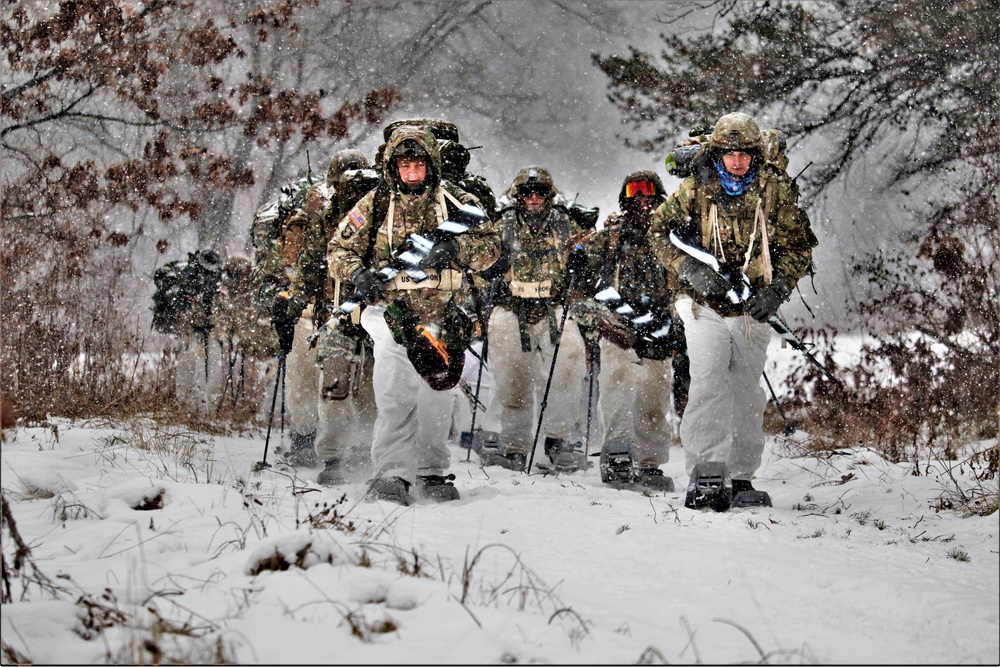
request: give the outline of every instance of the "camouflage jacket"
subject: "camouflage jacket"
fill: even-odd
[[[386,155],[392,155],[394,147],[407,139],[417,140],[430,155],[432,166],[428,173],[436,181],[432,187],[417,195],[400,193],[390,169],[395,165],[388,159],[383,167],[383,181],[391,190],[385,216],[376,215],[376,199],[380,190],[371,191],[357,203],[340,222],[327,248],[327,258],[331,279],[350,282],[355,272],[365,266],[377,270],[384,266],[408,247],[407,240],[411,233],[428,233],[444,222],[458,206],[469,203],[481,208],[479,200],[446,181],[437,181],[435,175],[441,173],[441,161],[436,142],[428,130],[407,126],[396,131],[386,149]],[[439,271],[428,271],[434,278],[416,284],[404,272],[388,284],[382,296],[388,303],[400,298],[424,323],[439,321],[443,318],[449,302],[454,298],[456,303],[465,303],[471,294],[467,271],[478,272],[492,265],[500,254],[500,240],[494,223],[487,219],[482,225],[456,237],[460,249],[454,266]]]
[[[674,231],[684,241],[707,250],[724,265],[742,267],[755,288],[767,283],[765,259],[761,249],[764,231],[757,228],[758,207],[765,224],[772,275],[771,282],[782,279],[792,289],[808,269],[817,239],[812,233],[808,215],[798,206],[798,188],[784,172],[763,164],[756,177],[743,195],[731,196],[723,191],[717,175],[713,175],[704,182],[697,175],[686,178],[675,193],[654,211],[648,236],[653,250],[667,270],[670,287],[691,296],[700,303],[705,303],[724,316],[742,315],[743,308],[724,302],[707,302],[679,280],[680,265],[688,255],[669,242],[669,232]],[[712,221],[717,214],[718,226]]]
[[[582,244],[587,254],[588,264],[584,294],[592,298],[597,291],[608,286],[614,287],[625,301],[637,310],[641,308],[669,312],[672,305],[673,291],[669,288],[666,271],[653,249],[648,234],[635,239],[628,232],[622,233],[625,212],[619,211],[609,215],[601,230],[589,232],[572,242]]]
[[[551,206],[548,217],[539,225],[532,225],[520,214],[514,205],[503,210],[500,223],[503,263],[506,267],[501,288],[493,302],[519,313],[531,326],[547,316],[550,305],[562,303],[566,283],[566,262],[569,250],[566,244],[582,232],[562,207]]]
[[[278,350],[278,340],[268,315],[260,313],[255,303],[256,296],[250,278],[250,262],[244,259],[246,266],[241,272],[229,270],[224,278],[215,302],[213,313],[213,337],[231,346],[233,350],[251,358],[266,359],[274,357]],[[227,269],[236,265],[239,260],[231,259],[227,264]]]

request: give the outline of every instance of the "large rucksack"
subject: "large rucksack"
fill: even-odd
[[[695,159],[706,151],[710,137],[713,131],[713,127],[694,127],[689,133],[689,139],[674,147],[667,155],[665,159],[665,169],[668,174],[682,179],[692,175]],[[779,129],[761,130],[763,144],[762,153],[764,161],[783,173],[787,168],[789,161],[785,151],[787,147],[786,141]]]
[[[259,268],[271,254],[281,236],[288,218],[304,203],[308,190],[315,184],[312,174],[296,178],[281,187],[277,196],[263,205],[256,211],[250,230],[250,244],[254,249],[253,266]]]
[[[178,334],[206,334],[212,330],[212,312],[213,302],[219,290],[223,269],[221,258],[214,250],[189,252],[187,261],[174,260],[157,269],[154,274],[153,315],[153,328],[161,333]]]

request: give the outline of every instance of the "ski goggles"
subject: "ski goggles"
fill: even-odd
[[[520,198],[527,198],[533,194],[543,198],[548,198],[551,193],[551,189],[548,185],[542,184],[527,184],[518,186],[517,193]]]
[[[646,180],[639,180],[635,181],[629,181],[625,186],[625,194],[626,198],[631,198],[639,195],[651,197],[656,196],[656,187],[653,182]]]

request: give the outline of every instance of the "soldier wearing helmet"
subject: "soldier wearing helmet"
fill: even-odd
[[[581,313],[577,320],[584,323],[584,337],[599,336],[599,387],[598,409],[603,427],[602,481],[615,486],[624,486],[653,491],[673,491],[673,480],[664,475],[660,467],[668,461],[672,435],[670,426],[671,358],[684,350],[682,327],[675,326],[672,314],[673,291],[668,287],[666,272],[652,248],[648,234],[652,213],[667,197],[660,177],[652,171],[636,171],[625,176],[619,195],[620,210],[609,214],[600,230],[590,232],[575,241],[586,250],[587,262],[581,291],[587,296],[574,307]],[[621,458],[626,454],[634,467],[626,466],[619,470],[610,470],[605,464],[609,454]]]
[[[411,487],[417,496],[441,502],[460,498],[449,474],[450,458],[447,442],[454,399],[454,385],[464,367],[464,348],[471,337],[471,322],[460,306],[470,297],[469,278],[494,263],[501,247],[494,224],[485,215],[482,223],[432,246],[419,264],[429,277],[417,281],[403,271],[387,282],[378,271],[410,248],[411,234],[425,237],[467,204],[481,209],[478,199],[443,179],[439,144],[429,128],[403,124],[393,129],[382,152],[382,181],[376,190],[367,194],[344,216],[328,246],[328,260],[332,279],[353,283],[367,303],[359,322],[373,340],[375,365],[374,388],[378,410],[370,453],[375,470],[368,497],[407,505]]]
[[[771,333],[768,323],[808,269],[816,242],[807,215],[798,204],[798,190],[783,168],[764,160],[761,128],[753,118],[743,113],[731,113],[717,119],[706,150],[695,159],[692,172],[653,214],[650,229],[654,250],[667,270],[671,285],[679,291],[675,307],[685,326],[692,382],[680,429],[689,474],[699,463],[724,463],[732,479],[733,503],[740,503],[740,493],[749,492],[745,498],[765,498],[753,488],[751,480],[760,462],[765,442],[762,427],[766,396],[760,383]],[[724,270],[745,273],[752,287],[749,298],[732,299],[731,284],[710,266],[671,242],[671,231],[688,247],[708,252]]]
[[[501,201],[502,258],[487,274],[492,281],[493,307],[488,323],[489,358],[494,380],[482,434],[474,434],[473,445],[486,465],[497,464],[517,471],[525,467],[535,435],[536,396],[541,396],[551,370],[551,383],[544,414],[545,452],[552,464],[567,472],[585,467],[583,443],[579,440],[581,417],[581,381],[585,374],[584,342],[576,325],[568,321],[559,339],[561,315],[568,285],[566,243],[581,230],[569,216],[550,173],[546,168],[532,164],[519,170]],[[551,361],[558,342],[559,347],[554,368]]]
[[[371,383],[371,343],[358,325],[349,323],[327,329],[314,346],[306,340],[354,290],[348,285],[336,285],[329,280],[326,253],[327,244],[335,231],[341,209],[352,206],[364,193],[341,187],[345,178],[355,175],[369,176],[361,179],[373,188],[377,178],[364,153],[348,148],[331,156],[325,180],[308,189],[303,206],[288,217],[282,248],[286,271],[291,277],[289,287],[275,296],[270,310],[277,329],[295,332],[286,361],[287,405],[291,423],[292,447],[284,455],[285,461],[295,466],[312,467],[324,463],[316,481],[324,486],[348,482],[350,472],[360,472],[368,463],[367,444],[370,440],[376,412]]]

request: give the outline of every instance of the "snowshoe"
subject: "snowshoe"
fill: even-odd
[[[687,489],[685,500],[685,507],[691,509],[699,509],[710,508],[720,512],[725,512],[731,507],[733,495],[733,484],[725,464],[721,462],[707,462],[697,464],[692,471]]]
[[[515,471],[520,471],[524,469],[526,461],[526,455],[520,452],[508,452],[508,445],[500,440],[500,435],[493,431],[478,430],[473,437],[473,449],[480,458],[483,466],[490,466],[497,465]]]
[[[663,471],[658,468],[644,468],[639,470],[637,483],[643,488],[650,491],[672,493],[675,489],[673,480],[671,477],[664,475]]]
[[[410,499],[408,494],[409,484],[407,481],[399,477],[388,477],[374,480],[370,487],[366,497],[370,500],[384,500],[406,506],[410,505]]]
[[[455,478],[455,474],[450,474],[446,476],[434,475],[418,476],[417,481],[418,489],[417,491],[420,497],[438,502],[443,502],[461,499],[460,498],[459,492],[452,482]]]
[[[316,483],[325,486],[337,486],[348,482],[342,461],[339,459],[330,459],[325,461],[324,468],[318,475]]]
[[[315,432],[305,435],[292,432],[291,437],[291,445],[290,449],[281,453],[281,460],[285,463],[297,468],[311,468],[319,466],[319,460],[315,450]]]
[[[733,480],[732,484],[733,492],[733,497],[731,506],[735,508],[746,507],[772,507],[771,498],[767,492],[756,490],[752,485],[751,480]]]
[[[542,469],[556,473],[571,473],[589,468],[592,464],[588,461],[583,449],[582,443],[578,442],[573,443],[563,439],[547,437],[544,445],[546,454],[550,460],[551,466],[538,465]]]
[[[604,443],[600,453],[599,468],[602,482],[618,488],[628,486],[638,480],[636,459],[632,443],[623,439],[613,439]]]

